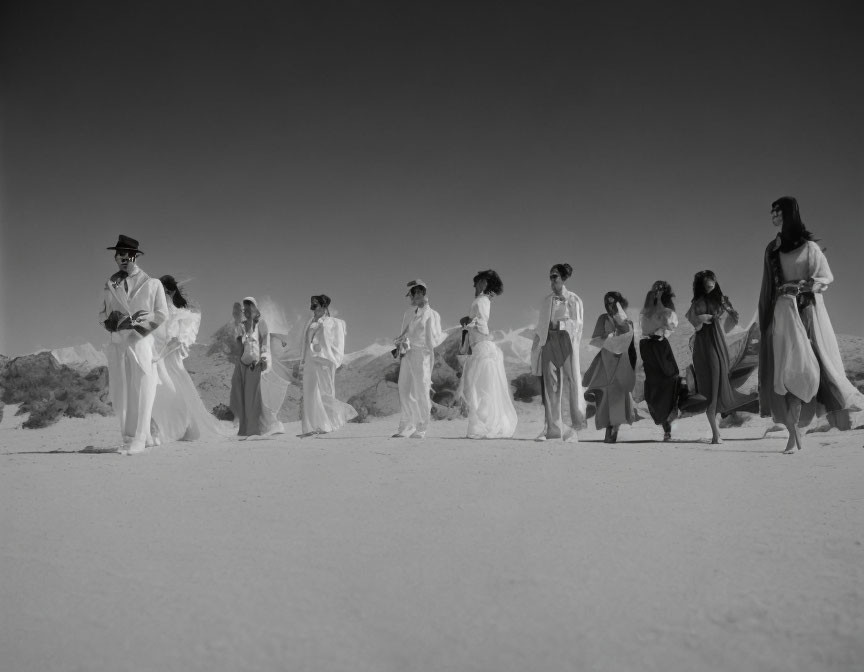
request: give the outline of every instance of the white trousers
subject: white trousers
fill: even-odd
[[[431,378],[432,374],[429,352],[424,349],[410,348],[401,360],[398,383],[401,412],[398,434],[407,435],[415,431],[423,433],[427,431],[430,419],[431,405],[430,393],[432,386]]]
[[[111,342],[106,349],[109,378],[109,392],[114,412],[118,419],[124,443],[133,440],[141,440],[153,444],[150,429],[152,411],[157,386],[159,382],[157,367],[153,360],[153,335],[142,337],[132,330],[113,333]]]

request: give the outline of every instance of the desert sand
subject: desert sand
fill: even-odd
[[[520,406],[520,425],[514,440],[464,440],[465,420],[435,422],[426,441],[390,439],[396,417],[349,425],[334,435],[297,440],[298,422],[288,425],[289,434],[268,440],[170,444],[132,458],[108,452],[117,439],[114,418],[64,419],[45,430],[25,430],[9,406],[0,427],[2,570],[0,574],[0,656],[5,671],[275,670],[364,671],[706,670],[767,671],[862,670],[864,648],[864,431],[810,433],[805,452],[784,456],[785,435],[761,420],[723,431],[724,445],[708,445],[704,416],[678,422],[673,443],[656,442],[662,432],[646,419],[622,430],[618,445],[603,445],[601,431],[585,430],[579,445],[531,442],[542,424],[538,406]]]

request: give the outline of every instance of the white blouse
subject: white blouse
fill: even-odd
[[[779,252],[779,259],[785,282],[814,279],[823,287],[816,287],[814,291],[824,291],[825,286],[833,282],[833,276],[825,256],[816,242],[809,241],[798,248],[789,252]]]

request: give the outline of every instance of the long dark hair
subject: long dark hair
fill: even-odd
[[[780,234],[780,250],[785,253],[797,248],[805,242],[815,240],[813,235],[806,227],[801,218],[798,202],[794,197],[784,196],[774,201],[771,205],[772,210],[776,209],[780,211],[783,218],[783,222]]]
[[[724,306],[724,296],[720,287],[716,280],[716,276],[714,272],[710,270],[698,271],[694,276],[693,285],[693,301],[704,298],[710,310],[713,312],[718,310]],[[706,292],[704,285],[704,279],[710,279],[715,282],[715,286],[710,292]]]
[[[178,308],[188,308],[188,302],[185,296],[182,292],[174,277],[170,275],[164,275],[159,278],[166,293],[170,291],[173,292],[172,299],[173,305]]]
[[[475,275],[472,282],[476,283],[479,279],[485,279],[487,284],[484,292],[485,294],[500,295],[503,291],[503,283],[497,272],[491,269],[480,271]]]
[[[604,296],[604,309],[606,306],[609,298],[614,298],[617,303],[620,304],[621,308],[626,310],[629,306],[629,302],[627,300],[620,292],[616,291],[608,291]]]
[[[670,283],[658,279],[652,286],[651,290],[647,293],[643,310],[647,313],[657,310],[659,305],[674,311],[675,307],[673,301],[675,295],[672,290]]]

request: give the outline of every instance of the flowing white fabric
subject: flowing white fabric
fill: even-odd
[[[775,306],[773,320],[774,392],[784,396],[788,391],[806,403],[811,401],[818,391],[819,383],[819,363],[807,336],[806,330],[798,313],[795,296],[778,296]]]
[[[484,438],[508,438],[513,436],[517,423],[517,415],[510,396],[509,384],[506,378],[502,351],[492,341],[484,340],[472,345],[472,354],[467,358],[463,371],[460,393],[469,408],[467,437],[475,439]]]
[[[434,365],[434,350],[446,337],[440,327],[440,315],[430,307],[428,302],[420,307],[410,307],[403,315],[401,334],[394,342],[397,346],[402,345],[408,350],[400,361],[398,385],[399,389],[401,416],[397,433],[403,436],[408,436],[416,432],[422,435],[427,431],[430,419],[432,380],[432,369]]]
[[[503,354],[499,347],[489,339],[488,323],[491,306],[490,298],[482,294],[473,301],[469,315],[471,320],[467,326],[472,353],[466,360],[460,382],[459,395],[468,406],[468,438],[508,438],[513,436],[517,423],[517,416],[512,400],[504,366]]]
[[[179,309],[169,304],[169,317],[153,334],[155,346],[155,361],[160,383],[157,389],[152,412],[152,418],[157,428],[159,438],[163,443],[177,441],[213,440],[229,437],[233,432],[232,428],[222,425],[205,407],[190,376],[183,365],[183,360],[188,354],[188,349],[195,341],[200,326],[201,314],[187,309]]]
[[[822,294],[834,280],[827,259],[817,243],[809,241],[804,245],[788,253],[780,253],[779,257],[784,277],[787,283],[805,280],[813,280],[813,339],[811,344],[793,298],[778,296],[775,304],[772,331],[774,355],[774,391],[779,395],[789,391],[806,403],[812,400],[817,392],[810,393],[813,378],[818,382],[821,375],[834,385],[843,399],[842,404],[844,409],[856,409],[855,400],[859,393],[846,376],[837,341]],[[820,416],[825,409],[820,409]]]
[[[672,310],[660,304],[650,309],[643,309],[640,314],[640,324],[642,336],[647,337],[654,335],[668,339],[671,334],[678,326],[678,321],[677,314]]]
[[[562,293],[565,300],[567,318],[563,320],[561,325],[570,337],[573,354],[571,360],[571,374],[574,380],[581,381],[581,375],[579,355],[580,347],[584,326],[583,302],[578,295],[564,287]],[[545,297],[539,313],[538,321],[532,346],[531,357],[532,374],[536,376],[542,376],[541,356],[542,349],[547,340],[549,326],[555,308],[553,299],[554,295],[551,293]],[[583,398],[581,405],[583,412],[585,403]]]
[[[354,408],[336,398],[335,387],[335,373],[344,356],[345,321],[326,315],[318,320],[312,319],[308,322],[304,334],[304,347],[302,360],[303,376],[302,429],[304,434],[312,432],[320,432],[325,433],[335,431],[357,415]]]

